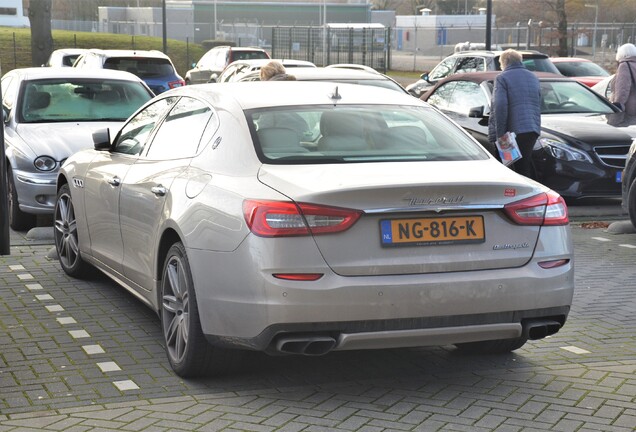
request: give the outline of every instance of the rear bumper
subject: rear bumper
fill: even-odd
[[[256,337],[238,339],[207,335],[210,343],[231,348],[240,348],[271,352],[275,352],[278,341],[291,338],[307,340],[323,337],[329,337],[336,341],[333,350],[385,349],[411,347],[435,346],[491,340],[515,339],[527,334],[528,326],[534,323],[549,320],[556,324],[557,329],[564,325],[569,312],[569,306],[504,313],[446,317],[435,317],[404,320],[391,320],[321,323],[293,323],[273,325],[267,328]]]
[[[240,248],[230,254],[189,249],[188,254],[193,271],[203,333],[215,344],[259,350],[268,350],[279,335],[285,333],[326,333],[338,340],[334,349],[388,348],[448,344],[482,340],[515,338],[521,336],[523,319],[556,317],[564,323],[573,297],[574,283],[573,262],[551,269],[540,268],[537,258],[518,268],[431,274],[344,277],[334,273],[326,266],[318,271],[325,275],[315,282],[297,282],[277,279],[252,265],[237,269],[236,260],[235,253],[241,253]],[[317,272],[316,268],[292,267],[302,271]],[[201,277],[197,269],[205,269],[206,277]],[[538,250],[534,256],[543,255]]]

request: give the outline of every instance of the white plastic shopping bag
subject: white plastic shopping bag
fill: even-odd
[[[497,138],[496,144],[502,163],[506,166],[510,165],[522,157],[518,145],[516,141],[516,134],[513,132],[506,132],[503,137]]]

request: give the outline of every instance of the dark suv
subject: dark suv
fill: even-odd
[[[432,85],[438,81],[448,76],[459,73],[477,72],[493,70],[501,70],[499,57],[504,51],[477,51],[471,50],[456,53],[448,57],[443,60],[429,72],[421,75],[421,79],[414,83],[406,87],[407,91],[418,98]],[[548,72],[560,75],[560,73],[551,61],[547,55],[536,51],[518,51],[522,54],[523,62],[527,69],[538,72]]]
[[[213,74],[220,75],[227,65],[237,60],[267,59],[271,58],[265,50],[259,48],[241,47],[219,46],[211,49],[205,54],[201,58],[196,64],[193,64],[193,68],[187,71],[185,78],[186,84],[197,84],[209,82]]]
[[[156,50],[112,50],[90,49],[76,60],[72,67],[83,69],[110,69],[130,72],[142,79],[155,94],[159,94],[170,89],[185,85],[183,78],[178,75],[172,62],[168,56],[161,52]]]

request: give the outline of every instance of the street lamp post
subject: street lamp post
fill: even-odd
[[[593,33],[592,50],[592,54],[593,60],[595,60],[596,52],[597,29],[598,25],[598,3],[596,4],[585,4],[585,7],[592,8],[596,9],[595,10],[595,17]]]

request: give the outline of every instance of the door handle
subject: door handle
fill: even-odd
[[[112,186],[117,187],[121,184],[121,180],[120,178],[116,176],[109,179],[106,181]]]
[[[163,196],[165,195],[167,191],[166,188],[161,185],[159,185],[151,188],[151,192],[157,196]]]

